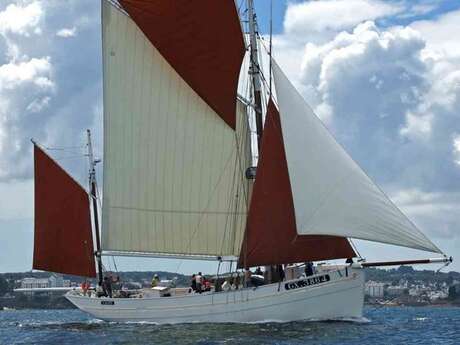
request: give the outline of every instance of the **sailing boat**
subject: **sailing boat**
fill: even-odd
[[[369,263],[362,259],[342,265],[320,265],[312,276],[294,276],[261,286],[195,293],[173,288],[168,294],[141,294],[134,298],[89,297],[76,290],[65,295],[78,308],[100,319],[114,321],[148,321],[160,323],[201,322],[243,322],[346,319],[362,318],[364,290],[364,267],[386,265],[451,261],[379,189],[334,139],[294,87],[270,54],[270,77],[264,79],[259,62],[260,49],[253,0],[247,0],[248,44],[234,1],[203,0],[199,3],[186,0],[155,1],[120,0],[102,2],[104,117],[104,157],[101,237],[99,227],[96,178],[89,131],[90,193],[76,182],[36,144],[35,149],[35,231],[34,268],[44,270],[98,278],[102,284],[102,256],[143,256],[182,259],[210,260],[234,263],[238,269],[260,266],[272,266],[358,257],[349,239],[355,238],[418,249],[442,255],[434,259]],[[245,79],[250,87],[243,87]]]

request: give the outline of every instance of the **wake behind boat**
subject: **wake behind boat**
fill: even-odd
[[[438,259],[406,260],[397,264],[440,262],[448,264],[451,260],[414,225],[370,179],[335,140],[294,87],[274,59],[271,48],[264,52],[258,32],[253,0],[247,0],[245,9],[238,11],[233,0],[192,2],[187,0],[155,1],[126,0],[112,1],[102,0],[102,19],[104,111],[104,158],[101,230],[99,226],[99,198],[90,132],[88,130],[89,193],[69,175],[35,142],[35,239],[33,268],[88,277],[98,277],[99,291],[104,282],[102,256],[126,256],[216,261],[218,265],[217,278],[222,263],[228,263],[231,275],[260,266],[267,272],[288,265],[347,258],[347,265],[319,265],[313,275],[296,271],[286,279],[267,279],[262,286],[252,286],[248,280],[223,290],[217,283],[203,294],[180,288],[151,289],[112,298],[78,290],[67,292],[66,297],[80,309],[98,318],[113,321],[148,321],[160,323],[200,322],[250,322],[339,319],[358,319],[362,317],[364,286],[364,267],[396,264],[392,262],[366,263],[352,246],[352,238],[402,246],[442,254]]]

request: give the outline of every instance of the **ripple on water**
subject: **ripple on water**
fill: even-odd
[[[367,308],[363,319],[320,322],[301,322],[279,323],[274,322],[243,324],[205,324],[197,323],[173,325],[159,325],[147,322],[125,323],[110,323],[94,319],[77,310],[55,311],[18,311],[10,313],[0,313],[0,344],[43,344],[56,343],[60,345],[85,343],[98,344],[234,344],[323,344],[370,344],[374,345],[403,343],[408,344],[455,344],[460,337],[460,308],[409,308],[385,307],[376,309]]]

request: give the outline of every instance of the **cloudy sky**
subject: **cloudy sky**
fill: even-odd
[[[274,56],[312,107],[351,155],[404,212],[447,254],[459,256],[452,268],[460,271],[460,152],[460,2],[453,0],[440,1],[428,0],[410,1],[342,0],[295,1],[273,0]],[[87,166],[81,154],[86,127],[93,130],[97,155],[102,154],[102,106],[100,5],[98,0],[0,0],[0,272],[30,270],[32,261],[33,225],[32,137],[48,147],[72,147],[66,151],[51,151],[52,155],[83,184]],[[432,256],[432,254],[357,241],[361,254],[370,260]],[[168,269],[188,272],[196,268],[196,264],[162,260],[154,262],[134,259],[117,260],[120,269]],[[266,34],[269,27],[269,1],[256,0],[261,30]]]

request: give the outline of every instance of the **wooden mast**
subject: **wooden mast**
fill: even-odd
[[[251,76],[252,86],[254,98],[254,104],[256,124],[258,151],[260,154],[261,145],[261,141],[263,130],[262,110],[261,87],[260,73],[261,73],[258,56],[257,37],[257,23],[253,0],[247,0],[249,32],[250,38],[250,60],[249,73]]]
[[[96,257],[98,269],[98,284],[102,286],[103,276],[102,264],[101,251],[101,245],[99,227],[98,211],[97,198],[97,189],[96,180],[95,165],[99,162],[94,160],[92,148],[91,133],[89,129],[87,129],[87,144],[88,148],[89,168],[89,183],[90,193],[92,201],[93,211],[93,216],[95,229],[96,247],[95,257]]]

